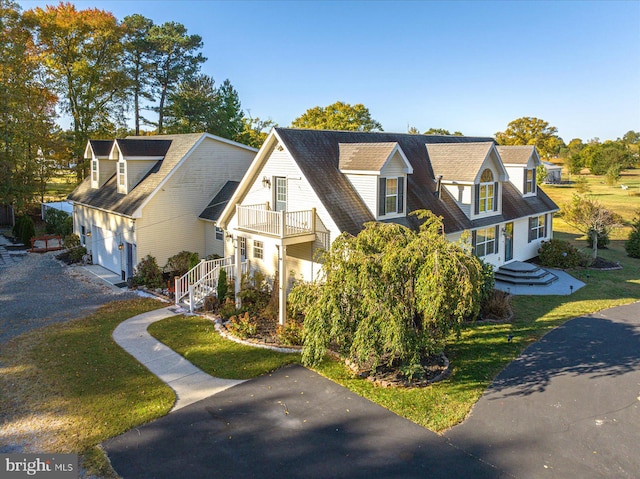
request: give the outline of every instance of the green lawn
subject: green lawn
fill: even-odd
[[[610,248],[601,252],[601,257],[624,264],[624,269],[615,271],[580,270],[572,273],[587,284],[571,296],[514,297],[515,320],[510,324],[470,324],[465,327],[459,339],[454,337],[445,351],[453,366],[453,374],[449,379],[426,388],[412,389],[380,388],[365,380],[356,378],[340,363],[327,359],[316,371],[404,417],[435,431],[442,431],[462,421],[495,376],[527,346],[552,329],[569,319],[610,307],[640,300],[640,260],[628,258],[624,252],[621,241],[613,241]],[[248,352],[238,345],[224,340],[215,333],[212,325],[207,320],[172,318],[153,325],[152,333],[204,370],[228,378],[242,378],[273,369],[278,361],[277,356],[265,364],[262,355],[259,364],[254,364]],[[297,355],[279,355],[283,364],[299,360]],[[570,239],[570,234],[560,234],[565,238]],[[514,336],[510,343],[507,339],[508,335]]]
[[[142,299],[108,304],[86,318],[28,333],[7,344],[0,353],[0,431],[23,427],[25,421],[32,421],[35,431],[48,431],[52,438],[47,450],[59,452],[79,452],[83,454],[85,467],[109,475],[109,468],[97,444],[110,437],[166,414],[174,404],[175,394],[112,341],[111,332],[122,320],[165,305],[153,300]],[[570,296],[514,297],[515,321],[502,325],[467,324],[459,338],[453,338],[446,351],[453,368],[453,375],[445,381],[420,389],[379,388],[365,380],[354,378],[342,364],[328,359],[318,368],[318,372],[402,416],[435,431],[442,431],[462,421],[494,377],[528,345],[568,319],[610,307],[640,300],[640,260],[627,257],[623,247],[624,234],[618,232],[608,249],[599,251],[602,257],[622,264],[624,269],[616,271],[579,270],[571,273],[588,284]],[[284,354],[240,345],[220,338],[208,319],[179,316],[154,324],[149,331],[204,370],[219,377],[243,379],[263,374],[300,359],[298,354]],[[624,190],[599,184],[595,178],[590,178],[595,183],[592,192],[599,195],[602,202],[630,220],[636,206]],[[556,236],[570,241],[584,248],[587,242],[559,218],[554,221]],[[545,188],[558,203],[571,196],[572,188]],[[625,184],[640,186],[640,173],[621,180]],[[513,335],[513,341],[507,341],[507,335]]]
[[[25,421],[29,422],[28,429],[39,431],[50,437],[45,449],[54,452],[77,452],[83,454],[85,467],[109,475],[109,468],[102,452],[95,446],[102,441],[144,423],[167,414],[175,401],[174,392],[111,340],[111,333],[120,322],[135,315],[166,305],[150,298],[109,303],[87,318],[58,324],[22,335],[3,347],[0,356],[0,424],[10,430],[24,428]],[[11,440],[7,433],[5,440]]]

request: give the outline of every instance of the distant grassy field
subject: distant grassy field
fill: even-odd
[[[73,190],[77,186],[75,173],[68,170],[57,170],[55,175],[51,178],[46,187],[45,202],[59,201],[65,199]]]
[[[627,224],[632,221],[636,211],[640,210],[640,168],[622,172],[620,181],[614,186],[607,185],[604,177],[586,174],[581,176],[586,179],[589,191],[585,194],[599,201],[606,207],[619,214]],[[557,203],[560,208],[572,198],[573,194],[579,194],[578,188],[574,185],[542,185],[543,190]],[[560,214],[554,218],[554,232],[577,234],[579,239],[583,235],[564,222]],[[614,230],[611,236],[611,240],[626,240],[630,230],[629,225],[621,228]],[[563,172],[563,178],[569,179],[569,175]],[[571,179],[575,179],[577,175],[573,175]],[[627,186],[626,191],[621,185]]]

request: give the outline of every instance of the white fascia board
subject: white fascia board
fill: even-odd
[[[87,145],[84,151],[84,158],[87,159],[91,159],[95,158],[95,155],[91,146],[91,143],[89,139],[87,142]]]
[[[509,176],[505,166],[497,150],[496,145],[492,144],[487,154],[487,156],[483,162],[483,168],[477,173],[480,175],[492,153],[497,161],[495,163],[499,170],[499,181],[504,182],[509,180]],[[479,175],[477,179],[479,180]]]
[[[235,205],[240,203],[249,190],[262,166],[267,159],[267,155],[275,143],[279,143],[284,149],[285,147],[273,128],[265,140],[262,146],[258,151],[253,161],[244,175],[240,183],[221,214],[218,220],[218,226],[226,230],[229,221],[235,213]],[[290,152],[286,150],[290,157]]]
[[[109,214],[126,218],[131,219],[139,218],[140,216],[131,215],[126,215],[121,213],[106,209],[87,204],[81,202],[73,201],[72,202],[73,206],[80,206],[91,209],[104,212]]]
[[[381,175],[381,171],[377,170],[340,170],[340,172],[344,174],[361,175],[370,175],[379,176]]]
[[[387,164],[395,154],[397,152],[400,154],[401,158],[405,165],[405,174],[413,174],[413,170],[412,166],[399,144],[396,145],[387,159],[384,164],[382,168],[383,170]]]
[[[219,142],[227,144],[248,150],[249,151],[256,152],[260,151],[258,149],[238,142],[208,133],[204,133],[204,136]]]
[[[113,158],[113,153],[115,149],[117,149],[119,158],[124,159],[124,156],[122,152],[119,147],[118,141],[116,140],[115,140],[108,156],[109,159],[114,159],[115,161],[115,158]]]
[[[441,184],[454,185],[460,185],[471,186],[475,184],[474,182],[468,181],[464,181],[452,180],[444,178],[441,180]],[[437,184],[437,178],[432,181]]]
[[[130,161],[142,160],[141,161],[147,160],[147,161],[151,160],[156,161],[163,160],[165,156],[139,156],[129,157],[131,156],[125,157],[123,156],[121,157],[123,160]]]

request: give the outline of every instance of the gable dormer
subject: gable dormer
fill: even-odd
[[[500,214],[502,209],[501,200],[502,182],[507,181],[509,177],[504,167],[493,142],[471,142],[469,143],[438,143],[426,145],[427,151],[432,167],[436,182],[440,181],[440,187],[447,191],[466,215],[471,219]]]
[[[533,196],[537,195],[536,169],[541,163],[540,159],[535,146],[529,145],[517,146],[497,146],[496,148],[509,174],[509,178],[512,183],[524,197]]]
[[[109,154],[113,145],[113,140],[89,140],[83,156],[89,161],[91,188],[98,189],[116,172],[116,166],[109,158]]]
[[[397,142],[380,142],[378,143],[339,143],[339,169],[348,179],[369,209],[377,220],[402,217],[406,215],[406,199],[407,175],[412,174],[414,170]]]
[[[113,144],[109,157],[117,166],[117,176],[116,180],[117,188],[117,192],[121,194],[127,194],[156,166],[158,162],[163,160],[171,144],[171,140],[158,140],[140,139],[137,138],[133,139],[117,139]]]

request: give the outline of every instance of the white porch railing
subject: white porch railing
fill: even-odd
[[[175,279],[175,302],[177,306],[189,293],[189,286],[196,283],[206,276],[212,271],[221,267],[235,264],[233,256],[223,258],[214,260],[203,260],[197,265],[186,273],[181,277]]]
[[[232,256],[219,260],[212,260],[219,263],[211,265],[206,265],[201,267],[202,263],[195,267],[181,278],[176,279],[176,290],[175,301],[176,305],[183,303],[188,305],[191,313],[198,307],[202,305],[207,296],[217,296],[217,286],[220,273],[223,269],[227,274],[227,278],[232,281],[235,277],[235,265]],[[180,290],[180,297],[178,294],[178,282],[192,273],[193,279],[199,274],[193,270],[199,269],[205,273],[192,283],[188,283],[185,290]],[[249,261],[246,260],[241,263],[241,274],[247,273],[249,268]],[[185,288],[184,282],[180,287]]]
[[[315,223],[316,213],[315,209],[298,211],[275,211],[267,209],[266,204],[260,204],[256,205],[236,205],[239,228],[282,238],[315,233]]]

